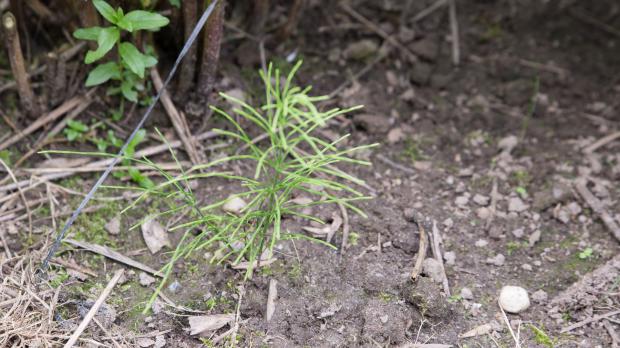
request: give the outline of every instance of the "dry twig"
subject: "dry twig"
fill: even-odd
[[[73,172],[63,172],[59,173],[53,173],[47,174],[35,179],[19,181],[17,184],[11,184],[0,186],[0,192],[16,190],[19,187],[34,186],[44,182],[55,180],[73,175]],[[161,153],[169,150],[181,147],[181,141],[173,141],[167,144],[162,144],[146,148],[135,153],[136,158],[146,157]],[[218,136],[214,131],[209,131],[191,138],[196,141],[200,141]],[[89,163],[83,166],[96,167],[106,166],[114,160],[109,158]]]
[[[391,35],[387,33],[377,25],[363,16],[348,5],[344,3],[340,3],[340,7],[348,14],[363,24],[369,29],[374,32],[388,42],[388,43],[397,48],[404,53],[407,58],[412,62],[417,62],[418,60],[417,56],[408,48],[401,43]]]
[[[265,318],[267,322],[271,321],[273,315],[275,311],[275,301],[277,297],[277,280],[276,280],[272,278],[269,283],[269,290],[267,299],[266,310]]]
[[[561,329],[559,333],[565,333],[594,322],[610,317],[620,314],[620,310],[616,310],[604,314],[596,315],[587,319],[581,321]]]
[[[115,286],[120,279],[124,272],[124,269],[119,269],[114,275],[91,308],[86,315],[83,320],[64,346],[64,348],[71,348],[77,341],[79,337],[86,328],[108,296],[109,296]]]
[[[102,255],[111,259],[118,262],[122,263],[131,267],[136,268],[151,274],[155,276],[161,277],[161,274],[157,271],[116,251],[115,251],[103,246],[82,241],[78,241],[68,238],[63,241],[65,242],[92,252],[98,254]]]
[[[575,187],[580,196],[582,197],[595,213],[599,215],[601,219],[617,240],[620,241],[620,227],[614,219],[607,211],[604,207],[601,201],[593,195],[587,187],[585,180],[577,180],[575,183]]]
[[[92,91],[83,97],[75,97],[65,102],[57,108],[46,115],[39,118],[20,133],[14,135],[0,145],[0,150],[3,150],[17,142],[47,124],[55,120],[66,113],[73,109],[77,106],[81,104],[87,97],[91,95]]]
[[[39,106],[29,82],[21,47],[17,25],[16,17],[10,12],[6,12],[2,17],[2,21],[5,41],[11,67],[17,86],[21,104],[25,111],[31,117],[35,117],[40,111]]]
[[[411,278],[415,281],[421,272],[423,265],[424,259],[425,261],[428,242],[428,237],[425,231],[423,224],[416,219],[415,218],[415,222],[419,230],[420,238],[418,251],[415,263],[411,274]]]
[[[451,33],[452,47],[452,54],[453,64],[458,66],[460,63],[460,50],[459,29],[457,16],[456,9],[456,0],[449,0],[449,12]]]
[[[161,101],[174,126],[175,129],[184,146],[185,150],[193,164],[197,165],[203,162],[196,148],[195,142],[191,140],[192,136],[191,131],[190,131],[184,114],[178,111],[171,99],[167,91],[163,91],[161,97]],[[161,90],[163,85],[162,81],[157,69],[153,68],[151,71],[151,75],[154,85],[157,90]]]
[[[585,154],[589,154],[594,152],[598,149],[620,138],[620,131],[618,131],[605,136],[584,148],[583,151]]]
[[[448,279],[445,270],[440,244],[442,240],[439,230],[437,227],[437,223],[434,219],[433,222],[432,230],[433,236],[433,240],[432,249],[435,256],[435,259],[439,262],[443,279],[442,283],[444,291],[447,296],[451,296]]]

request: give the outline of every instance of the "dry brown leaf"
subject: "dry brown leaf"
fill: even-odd
[[[141,226],[143,237],[148,248],[151,253],[154,254],[161,250],[164,246],[171,247],[171,243],[168,237],[168,235],[165,229],[157,220],[153,219],[147,219]]]
[[[343,222],[343,220],[339,213],[335,212],[332,215],[332,223],[328,226],[320,228],[313,227],[307,226],[302,228],[306,231],[319,236],[326,235],[327,237],[327,241],[329,242],[336,231],[339,229]]]
[[[462,338],[468,338],[477,336],[484,335],[491,332],[493,329],[493,325],[489,323],[481,325],[480,325],[467,332],[460,335],[459,337]]]
[[[193,335],[200,335],[207,334],[213,331],[217,330],[230,323],[235,319],[235,314],[214,314],[216,315],[194,316],[189,316],[190,334]]]
[[[277,261],[277,258],[270,258],[268,259],[262,259],[261,258],[260,263],[256,260],[251,264],[249,261],[242,261],[235,265],[232,265],[232,268],[238,270],[247,270],[252,265],[252,269],[256,268],[261,267],[267,266]]]

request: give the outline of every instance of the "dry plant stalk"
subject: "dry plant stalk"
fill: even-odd
[[[13,75],[16,82],[21,104],[29,117],[34,117],[38,115],[40,111],[30,84],[26,70],[19,37],[16,18],[11,12],[7,12],[2,17],[2,23],[7,51]]]
[[[206,23],[203,36],[203,46],[200,64],[200,73],[198,77],[198,89],[199,93],[202,97],[203,105],[207,104],[210,91],[214,83],[217,65],[219,58],[221,42],[223,34],[224,12],[224,1],[219,1],[213,11],[213,13]]]

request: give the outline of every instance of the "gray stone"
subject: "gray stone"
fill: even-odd
[[[438,37],[429,36],[414,42],[409,45],[410,50],[418,56],[424,60],[430,61],[434,61],[437,57],[439,52]]]
[[[389,121],[387,117],[379,115],[367,114],[358,114],[353,117],[353,123],[358,126],[365,130],[371,134],[382,134],[387,133],[390,127]]]
[[[443,274],[442,270],[441,265],[438,261],[433,258],[426,258],[423,263],[423,272],[432,279],[435,283],[441,283],[443,280]]]
[[[523,212],[529,208],[529,206],[523,202],[521,198],[517,197],[513,197],[509,199],[508,204],[508,211],[511,212],[515,212],[520,213],[518,212]]]
[[[419,85],[426,85],[429,81],[433,68],[432,66],[426,63],[421,62],[417,62],[414,66],[411,73],[411,80],[415,83]]]
[[[505,262],[505,259],[504,255],[500,254],[497,254],[495,257],[491,258],[487,258],[486,263],[491,264],[497,266],[503,266]]]
[[[473,295],[472,291],[468,288],[467,287],[463,287],[460,292],[460,295],[463,299],[468,300],[473,300]]]
[[[548,298],[548,295],[543,289],[535,291],[532,295],[532,300],[537,303],[544,303],[546,302]]]
[[[376,41],[369,39],[365,39],[351,43],[344,51],[343,54],[346,59],[362,60],[373,54],[377,51],[379,47]]]

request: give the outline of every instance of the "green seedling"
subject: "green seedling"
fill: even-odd
[[[12,154],[9,150],[4,150],[0,151],[0,159],[6,163],[7,165],[11,165],[12,161],[11,162]]]
[[[593,257],[593,250],[591,247],[587,247],[578,254],[579,259],[584,260],[585,260],[589,259]]]
[[[536,343],[545,347],[550,348],[554,348],[557,343],[557,340],[551,338],[543,329],[539,328],[532,324],[528,324],[530,329],[534,335],[534,339]]]
[[[328,99],[309,95],[310,89],[293,86],[293,78],[301,63],[297,63],[285,79],[281,80],[280,71],[270,64],[266,72],[261,71],[260,75],[264,84],[264,101],[260,107],[254,107],[233,97],[222,94],[224,98],[238,106],[233,111],[235,116],[213,106],[213,111],[228,122],[233,130],[217,129],[220,135],[240,142],[243,146],[237,154],[217,159],[206,164],[195,166],[187,173],[179,166],[182,175],[174,176],[160,169],[164,181],[145,191],[127,209],[134,207],[151,195],[176,199],[179,205],[158,215],[172,215],[190,208],[191,212],[183,223],[170,227],[170,231],[185,230],[183,236],[161,272],[163,279],[144,312],[146,312],[170,276],[177,261],[201,249],[212,250],[217,263],[229,262],[235,265],[243,262],[247,264],[246,279],[252,276],[254,269],[260,262],[273,256],[273,249],[280,241],[299,239],[311,240],[335,248],[324,241],[307,235],[288,231],[282,228],[283,216],[296,216],[321,223],[321,219],[303,213],[304,208],[316,205],[339,204],[360,215],[366,215],[353,203],[371,198],[350,186],[365,185],[363,181],[337,168],[336,164],[345,163],[352,165],[370,165],[370,162],[355,159],[350,156],[354,151],[367,149],[376,145],[369,145],[348,149],[339,148],[340,143],[347,135],[333,141],[327,141],[315,135],[315,131],[333,118],[358,108],[343,109],[336,108],[326,111],[320,111],[315,103]],[[221,210],[231,197],[214,201],[199,206],[188,181],[218,178],[230,181],[229,187],[241,187],[242,191],[232,196],[248,202],[238,213],[226,213]],[[251,169],[251,175],[246,176],[219,169],[231,161]],[[257,142],[248,133],[247,124],[261,131],[265,139]],[[312,202],[303,204],[290,202],[298,193],[314,197]]]
[[[157,59],[150,53],[143,53],[132,43],[121,39],[121,32],[127,32],[133,34],[141,30],[156,31],[168,24],[169,20],[160,14],[143,10],[136,10],[125,14],[122,8],[114,8],[104,0],[92,0],[96,9],[112,26],[83,28],[76,30],[72,35],[78,39],[96,41],[98,45],[97,49],[88,51],[85,58],[85,64],[92,64],[101,60],[115,47],[117,51],[117,59],[97,65],[89,74],[86,81],[87,87],[103,84],[111,80],[116,81],[116,85],[108,89],[108,94],[113,95],[120,94],[126,99],[132,102],[138,102],[138,93],[145,89],[143,82],[146,69],[156,65]]]
[[[460,294],[456,294],[451,296],[446,300],[451,303],[455,303],[459,302],[463,300],[462,296]]]
[[[67,122],[67,126],[63,131],[67,139],[71,142],[75,141],[82,138],[89,129],[87,125],[79,121],[69,120]]]

